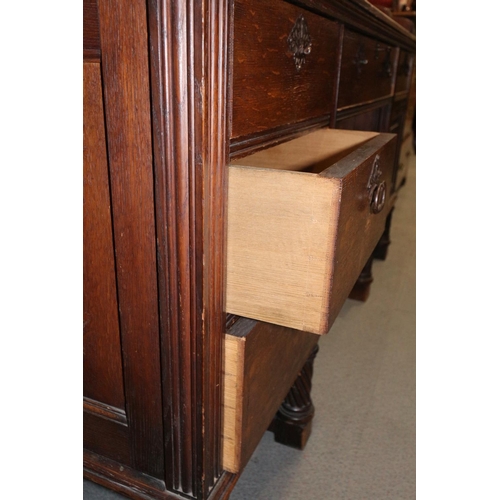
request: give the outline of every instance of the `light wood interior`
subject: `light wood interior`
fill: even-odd
[[[242,433],[242,410],[243,386],[244,376],[243,372],[244,364],[244,348],[245,338],[230,335],[226,335],[224,345],[224,368],[223,427],[223,446],[222,455],[224,468],[229,471],[235,473],[239,471],[241,449]]]
[[[323,128],[292,140],[239,159],[232,161],[230,165],[248,166],[273,169],[319,173],[346,156],[361,145],[380,133],[372,132],[331,129]]]
[[[340,181],[336,179],[325,179],[309,173],[233,166],[229,170],[228,227],[228,245],[226,310],[231,313],[307,331],[318,333],[325,327],[324,318],[328,316],[330,281],[333,263],[333,247],[335,240],[340,198]]]
[[[326,334],[344,294],[349,292],[373,248],[372,240],[379,238],[383,227],[383,217],[374,218],[370,212],[366,186],[370,177],[375,157],[392,139],[391,135],[368,132],[321,129],[270,149],[253,154],[229,166],[228,206],[226,311],[241,316],[318,334]],[[338,252],[341,233],[349,230],[355,225],[360,227],[350,238],[350,243]],[[382,155],[383,172],[389,184],[391,159],[388,151]],[[334,283],[335,273],[345,274],[340,293]],[[320,173],[314,172],[319,164],[327,169]],[[341,206],[348,207],[349,212],[342,217]],[[336,291],[332,302],[332,290]]]

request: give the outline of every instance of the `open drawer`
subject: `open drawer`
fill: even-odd
[[[240,472],[244,468],[261,439],[318,340],[318,335],[242,318],[225,334],[224,365],[223,432],[222,464],[224,469],[234,473]]]
[[[228,232],[226,311],[237,315],[319,334],[327,333],[384,230],[386,217],[391,207],[390,192],[396,142],[395,135],[332,129],[321,129],[290,141],[234,161],[229,167]]]

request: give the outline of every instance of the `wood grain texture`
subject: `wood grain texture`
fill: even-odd
[[[92,399],[121,409],[125,409],[116,282],[107,157],[102,96],[100,63],[85,63],[83,67],[83,105],[84,109],[83,126],[83,159],[84,171],[83,194],[83,331],[84,366],[83,377],[83,395]]]
[[[127,424],[127,420],[125,412],[123,409],[117,408],[92,399],[84,397],[83,404],[83,409],[88,413],[92,413],[95,415],[101,416],[109,420],[113,420],[123,424]]]
[[[132,458],[129,443],[129,429],[127,425],[116,420],[110,420],[92,412],[83,411],[83,447],[88,450],[92,450],[99,455],[113,459],[128,466],[132,466]]]
[[[412,78],[413,68],[414,54],[410,53],[406,51],[400,51],[397,68],[395,88],[395,92],[404,92],[409,90]]]
[[[196,2],[155,1],[148,1],[152,95],[152,107],[156,211],[158,238],[160,317],[165,438],[163,445],[166,459],[164,475],[167,489],[204,499],[208,497],[221,472],[221,425],[222,347],[225,315],[224,307],[225,257],[224,253],[225,231],[227,139],[226,57],[228,40],[228,5],[226,1]]]
[[[341,109],[361,103],[388,96],[393,94],[398,50],[390,45],[345,29],[344,33],[342,58],[338,102],[337,107]]]
[[[161,478],[164,472],[162,412],[159,345],[159,331],[153,177],[151,134],[146,4],[139,0],[118,3],[112,0],[100,0],[98,4],[101,33],[102,64],[107,141],[108,147],[119,307],[126,404],[130,432],[129,439],[133,460],[132,465],[139,471]]]
[[[245,361],[245,340],[241,338],[226,334],[225,339],[224,372],[223,423],[223,444],[222,463],[224,469],[235,473],[239,471],[241,459],[242,435],[242,427],[244,371]]]
[[[288,0],[289,2],[310,10],[343,23],[349,28],[366,34],[386,43],[395,44],[399,45],[411,51],[415,51],[416,39],[409,31],[405,29],[393,19],[365,0]]]
[[[131,499],[140,500],[150,499],[155,500],[181,500],[187,498],[166,490],[164,481],[158,479],[139,472],[123,464],[89,451],[84,449],[84,477],[121,494]],[[211,490],[207,500],[227,500],[239,476],[223,471]]]
[[[343,200],[339,212],[335,259],[332,277],[330,301],[330,318],[335,318],[340,311],[353,286],[383,233],[386,219],[393,206],[393,201],[388,192],[385,206],[379,214],[369,214],[369,201],[365,191],[375,157],[379,155],[382,174],[380,181],[384,180],[389,187],[391,183],[396,143],[396,137],[391,134],[381,134],[371,141],[361,146],[358,151],[340,161],[335,171],[338,175],[342,175],[342,196]],[[352,169],[353,164],[359,165],[356,169]]]
[[[351,269],[357,269],[359,254],[368,256],[373,250],[371,239],[366,239],[363,227],[376,227],[380,237],[384,227],[383,219],[371,217],[368,200],[367,185],[375,155],[392,137],[366,132],[352,132],[323,129],[240,160],[229,168],[227,311],[238,315],[319,334],[327,333],[339,309],[357,278],[348,273],[340,273],[341,284],[336,282],[338,261]],[[346,204],[359,225],[354,231],[344,226],[339,212]],[[337,247],[340,236],[351,240],[356,249],[351,263],[350,250]],[[389,186],[392,172],[392,163],[387,170],[387,161],[394,160],[383,155],[382,159]],[[351,178],[360,180],[351,190]]]
[[[294,330],[265,323],[261,323],[241,318],[226,336],[225,365],[225,388],[223,465],[225,469],[234,472],[241,472],[247,463],[280,406],[319,337],[313,334]]]
[[[99,15],[98,11],[97,0],[83,0],[83,50],[84,60],[96,60],[100,59],[100,44],[99,21]]]
[[[329,117],[333,106],[337,54],[339,43],[339,24],[281,1],[271,2],[264,0],[236,0],[234,10],[234,31],[245,35],[235,37],[232,64],[233,110],[231,138],[240,138],[258,132],[321,116]],[[312,45],[311,51],[300,70],[297,70],[287,40],[299,15],[303,15],[308,27]]]

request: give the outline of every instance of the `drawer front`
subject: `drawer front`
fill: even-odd
[[[338,103],[338,108],[341,109],[346,107],[371,101],[392,95],[396,67],[397,49],[388,45],[350,31],[346,29],[344,35]]]
[[[240,160],[229,169],[227,299],[226,310],[231,313],[318,334],[327,333],[375,246],[383,231],[388,210],[396,141],[394,135],[324,129]],[[317,163],[329,167],[316,175],[314,164],[309,172],[292,170],[303,169],[302,159],[311,151],[317,152]],[[336,140],[345,148],[346,156],[332,161],[328,155]],[[382,182],[387,196],[386,203],[382,205]],[[320,160],[323,147],[328,153],[325,159]],[[288,158],[287,170],[283,167],[284,158]],[[273,168],[261,168],[269,161]]]
[[[283,1],[253,0],[236,0],[234,10],[233,91],[232,138],[244,137],[270,129],[330,114],[332,110],[335,66],[339,42],[339,24]]]
[[[318,340],[317,335],[241,318],[225,337],[223,419],[223,468],[234,473],[240,472],[247,463],[284,399],[289,390]]]
[[[413,67],[413,62],[414,56],[406,51],[401,51],[399,57],[396,77],[395,92],[409,91],[410,86]]]

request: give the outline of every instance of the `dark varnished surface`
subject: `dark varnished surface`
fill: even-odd
[[[83,70],[84,110],[83,133],[84,194],[83,215],[83,284],[83,347],[84,351],[83,394],[87,397],[118,408],[125,409],[117,297],[113,241],[107,159],[102,97],[100,63],[85,63]]]
[[[108,151],[117,284],[125,393],[128,427],[128,442],[133,467],[154,476],[163,477],[163,465],[160,375],[155,233],[149,92],[147,81],[148,67],[146,20],[146,6],[138,1],[117,4],[110,0],[101,0],[99,4],[105,120]]]
[[[337,52],[339,45],[339,24],[281,1],[271,2],[264,0],[236,0],[234,10],[234,33],[244,33],[244,36],[237,36],[234,41],[232,90],[233,94],[233,119],[231,135],[233,139],[296,122],[322,116],[329,117],[333,105]],[[304,16],[310,33],[312,48],[301,69],[297,70],[287,42],[287,38],[300,15]]]
[[[384,100],[367,106],[363,106],[350,113],[344,113],[337,119],[336,128],[343,129],[366,131],[374,131],[389,132],[389,121],[391,106],[391,100]]]
[[[221,423],[222,345],[224,332],[225,230],[227,139],[226,108],[227,104],[226,59],[228,27],[228,5],[225,1],[205,3],[195,1],[179,2],[156,1],[148,2],[150,41],[153,140],[154,154],[156,214],[158,233],[158,276],[160,303],[160,322],[165,439],[165,482],[168,490],[182,492],[198,498],[208,498],[217,479],[221,475]]]
[[[395,88],[395,93],[399,92],[408,91],[410,87],[411,79],[413,71],[413,67],[414,55],[406,51],[402,50],[399,55],[397,69]]]
[[[97,4],[97,0],[83,0],[83,51],[85,59],[100,59],[100,45],[99,22],[99,17]]]
[[[224,302],[226,171],[229,137],[236,155],[283,140],[295,133],[328,124],[334,105],[339,57],[332,53],[333,75],[316,65],[310,86],[312,98],[303,108],[305,85],[294,83],[297,75],[289,75],[288,89],[296,93],[293,111],[290,99],[279,110],[297,115],[283,121],[262,107],[269,95],[252,101],[253,89],[241,95],[240,111],[232,116],[243,135],[236,136],[227,125],[233,111],[226,56],[230,30],[232,1],[211,2],[154,0],[122,2],[84,0],[84,61],[102,61],[105,102],[104,106],[111,184],[110,215],[99,216],[104,222],[113,217],[122,352],[125,408],[107,407],[103,401],[87,402],[85,476],[133,498],[179,498],[178,492],[196,498],[227,498],[238,477],[220,469],[222,342],[224,327]],[[332,33],[322,37],[335,52],[338,22],[388,44],[413,52],[416,40],[384,15],[361,0],[293,0],[287,3],[264,2],[263,24],[287,37],[285,26],[269,20],[269,9],[303,12],[310,26],[336,26]],[[370,109],[364,100],[358,108],[339,112],[339,123],[353,128],[369,121],[385,131],[391,104],[379,103]],[[242,53],[250,46],[262,48],[258,28],[245,18],[233,31]],[[290,352],[281,361],[286,369],[296,361],[296,353]],[[314,70],[309,55],[301,72]],[[249,0],[242,9],[253,9],[258,0]],[[249,127],[244,113],[257,116]],[[285,59],[296,72],[290,53]],[[294,14],[287,22],[290,29],[296,19]],[[110,247],[108,235],[100,245]],[[258,395],[263,407],[267,396]],[[361,120],[353,116],[366,114]]]
[[[385,205],[381,213],[375,214],[370,213],[367,192],[367,184],[375,157],[380,155],[380,166],[382,173],[380,180],[385,180],[387,187],[391,185],[393,167],[396,142],[396,136],[385,134],[377,137],[360,147],[358,152],[351,155],[352,159],[356,155],[366,155],[368,151],[373,151],[372,155],[367,158],[354,172],[343,179],[343,193],[344,203],[341,205],[338,224],[337,255],[344,258],[334,262],[330,308],[330,318],[335,318],[342,307],[351,290],[354,283],[371,255],[385,228],[385,220],[391,208],[391,201],[388,191]],[[352,162],[345,161],[347,166]],[[360,162],[351,161],[356,164]]]
[[[338,103],[338,108],[342,108],[392,95],[396,67],[397,49],[392,46],[346,29],[344,31],[343,48]]]
[[[242,427],[241,469],[245,466],[284,399],[286,395],[319,338],[317,335],[266,323],[241,318],[233,327],[232,331],[240,331],[237,335],[246,337],[245,344],[243,395],[244,401]]]

